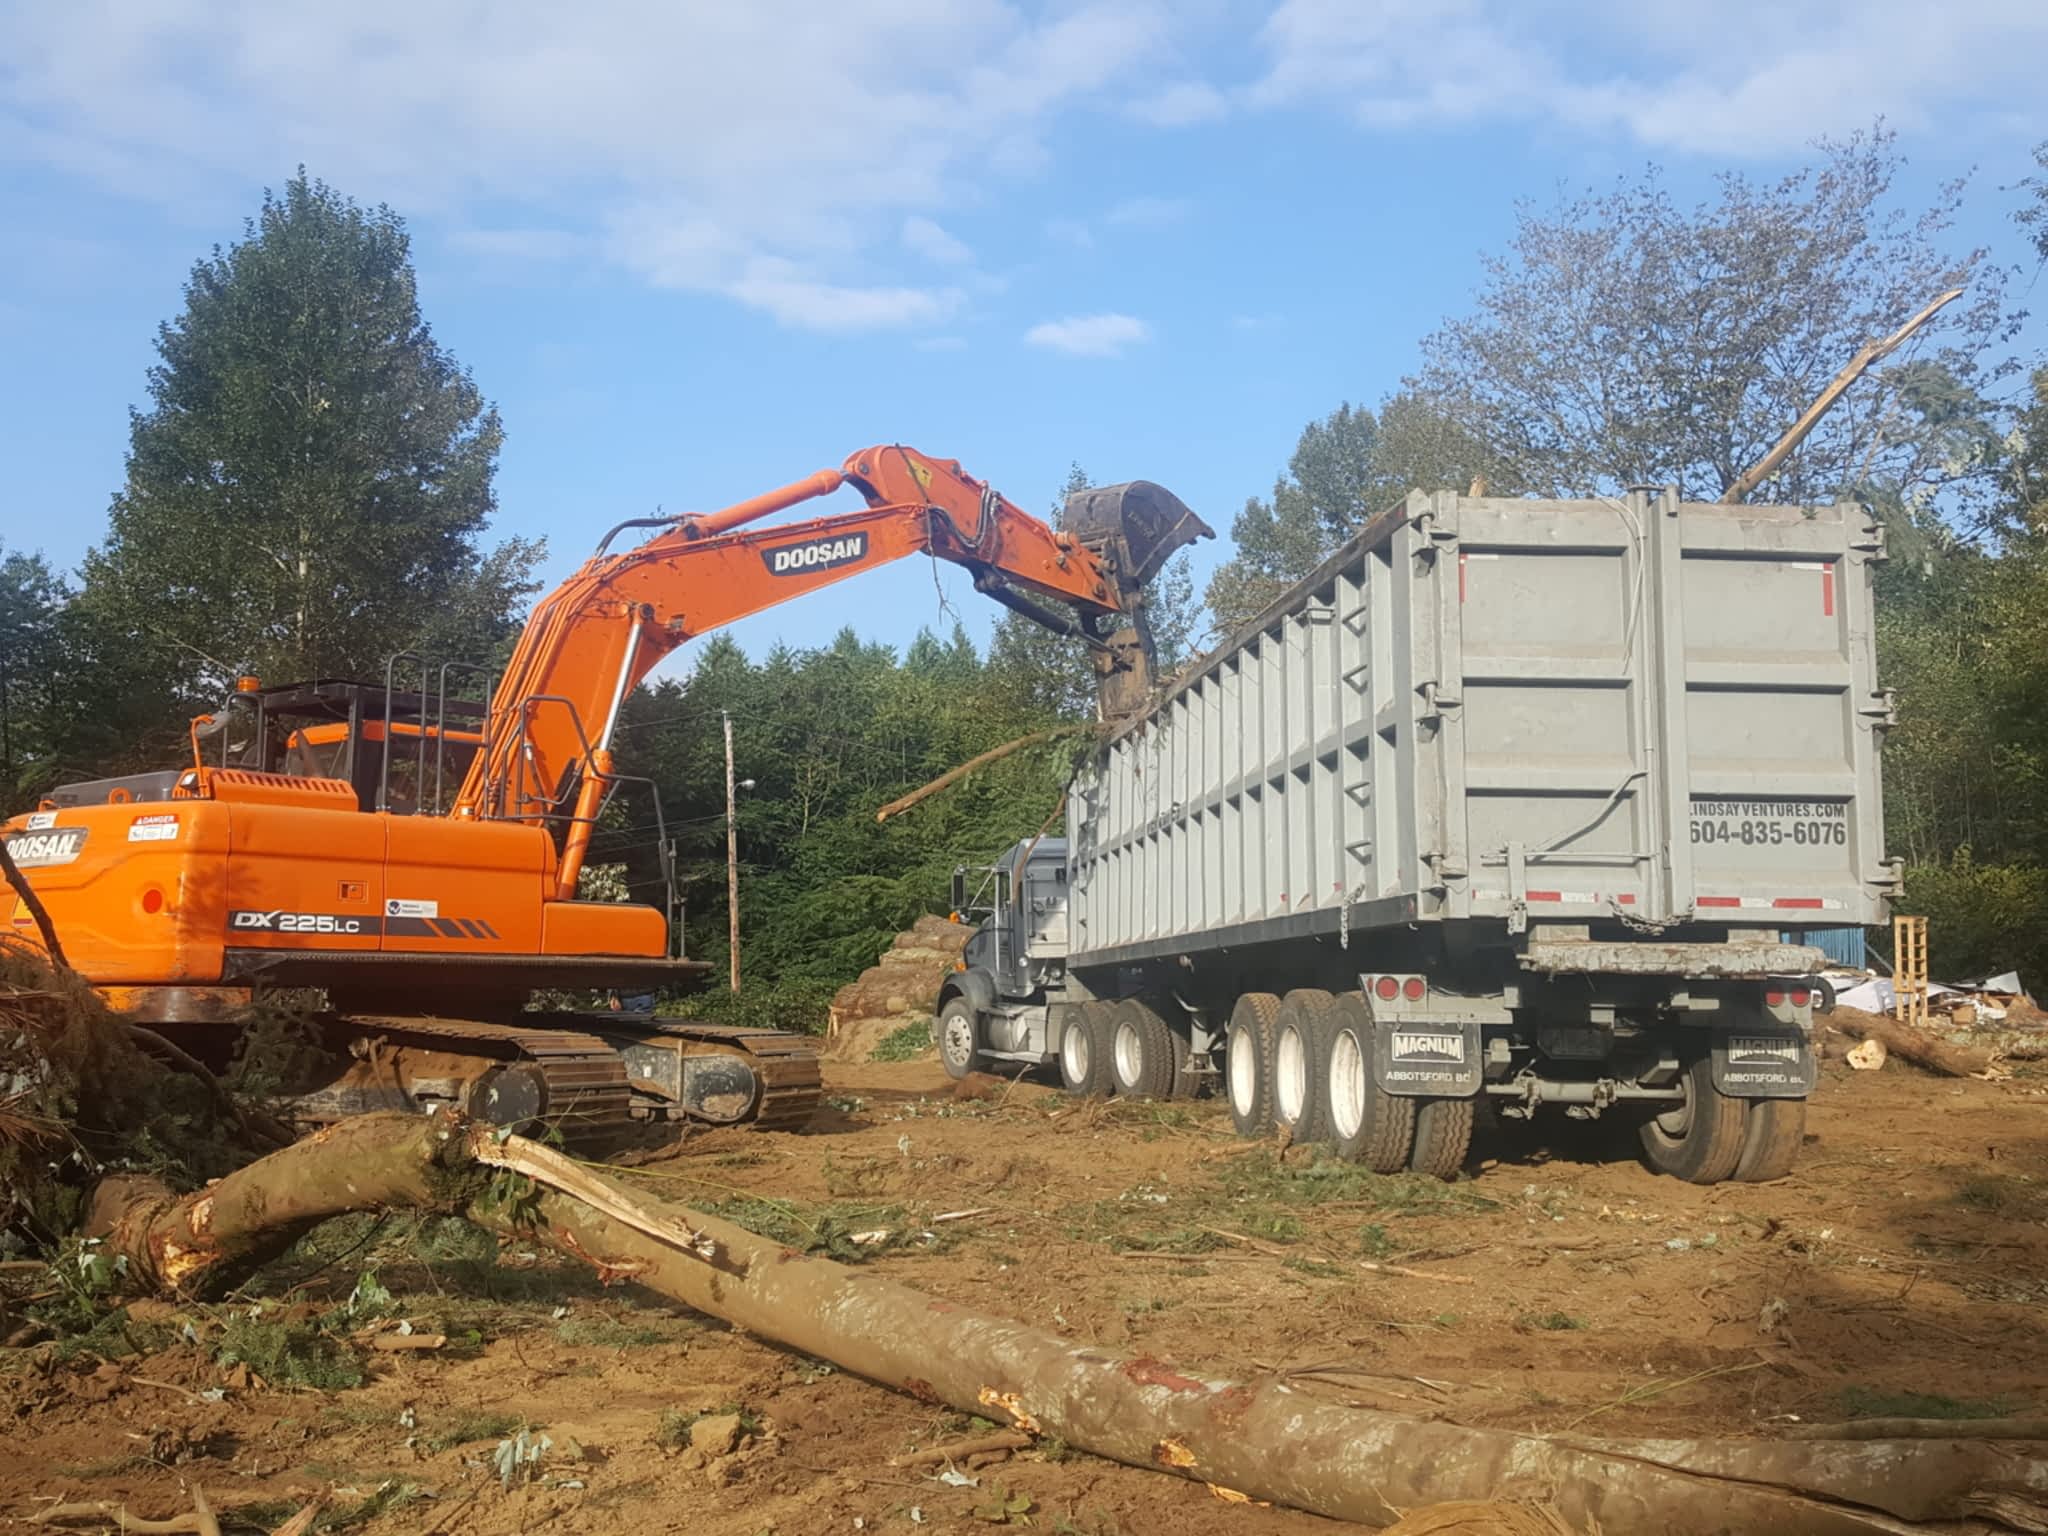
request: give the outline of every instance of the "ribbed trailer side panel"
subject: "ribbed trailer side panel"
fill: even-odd
[[[1893,873],[1882,857],[1876,743],[1888,712],[1875,680],[1870,574],[1882,544],[1861,507],[1732,507],[1644,495],[1578,503],[1417,495],[1373,524],[1134,726],[1107,743],[1069,801],[1075,966],[1410,922],[1552,918],[1832,927],[1880,921]]]

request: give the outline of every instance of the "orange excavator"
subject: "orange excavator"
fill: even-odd
[[[270,688],[245,678],[225,708],[193,722],[190,766],[63,786],[3,828],[8,850],[52,919],[68,960],[122,1012],[212,1061],[225,1058],[252,1002],[282,993],[314,1001],[324,1053],[289,1101],[296,1119],[319,1124],[373,1109],[454,1107],[496,1124],[552,1123],[577,1144],[606,1147],[679,1122],[790,1127],[808,1120],[819,1098],[818,1060],[807,1037],[636,1014],[538,1007],[545,994],[681,992],[702,987],[710,967],[675,953],[674,876],[657,798],[653,808],[668,908],[578,896],[593,831],[617,799],[654,787],[620,771],[613,744],[624,700],[659,662],[691,638],[882,564],[920,553],[966,566],[980,591],[1091,648],[1106,712],[1135,708],[1149,693],[1151,657],[1142,589],[1172,552],[1210,531],[1176,496],[1146,481],[1078,493],[1056,532],[947,460],[882,445],[779,489],[710,514],[625,521],[534,612],[501,676],[407,654],[390,662],[382,685],[326,679]],[[797,524],[748,525],[848,486],[866,506]],[[7,933],[35,944],[33,915],[17,901]],[[660,530],[617,554],[612,542],[637,527]]]

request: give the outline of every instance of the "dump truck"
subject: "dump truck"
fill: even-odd
[[[1883,530],[1865,507],[1707,505],[1644,489],[1588,501],[1412,493],[1101,741],[1070,787],[1064,838],[1022,842],[990,868],[955,874],[955,899],[980,925],[934,1008],[942,1059],[954,1073],[993,1063],[1054,1065],[1073,1092],[1168,1095],[1219,1085],[1241,1134],[1326,1142],[1379,1170],[1451,1175],[1463,1164],[1481,1102],[1504,1120],[1551,1114],[1627,1121],[1652,1168],[1697,1183],[1781,1177],[1796,1159],[1815,1068],[1809,1035],[1823,957],[1799,932],[1883,922],[1900,874],[1883,850],[1878,754],[1893,708],[1874,671],[1873,571],[1884,558]]]

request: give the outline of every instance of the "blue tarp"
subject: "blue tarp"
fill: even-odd
[[[1868,968],[1865,953],[1865,929],[1858,927],[1819,928],[1783,931],[1783,942],[1802,944],[1820,948],[1833,964],[1860,970]]]

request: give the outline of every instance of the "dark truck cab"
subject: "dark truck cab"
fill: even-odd
[[[976,924],[962,955],[962,966],[943,981],[935,1006],[935,1032],[945,1070],[957,1078],[991,1061],[1045,1066],[1055,1058],[1048,1018],[1050,1002],[1063,996],[1067,948],[1067,840],[1043,836],[1016,843],[989,866],[960,866],[953,875],[952,906],[955,919]]]

